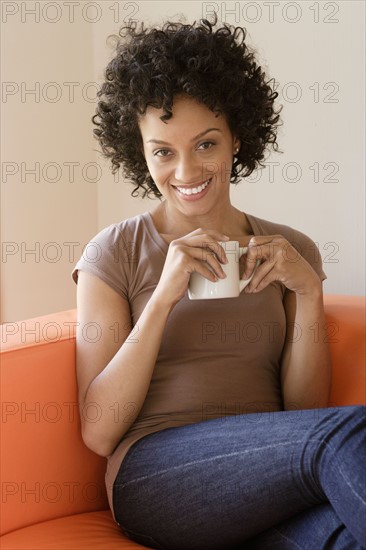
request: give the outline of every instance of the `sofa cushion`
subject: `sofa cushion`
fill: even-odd
[[[139,548],[145,548],[126,537],[113,519],[109,510],[74,515],[51,520],[20,529],[2,536],[0,545],[2,550],[95,550],[114,550],[127,550]]]

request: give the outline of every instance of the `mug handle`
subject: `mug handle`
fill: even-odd
[[[253,277],[258,266],[261,263],[260,260],[257,260],[256,265],[252,274],[248,279],[240,279],[239,284],[240,294],[244,289],[250,282]],[[239,247],[239,257],[240,257],[247,252],[248,248],[249,247]]]

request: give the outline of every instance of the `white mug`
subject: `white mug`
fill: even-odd
[[[261,260],[257,260],[255,268],[250,278],[246,279],[240,279],[239,264],[240,257],[247,252],[248,247],[240,247],[238,241],[225,241],[217,243],[224,248],[228,260],[227,264],[220,264],[227,278],[219,278],[217,282],[213,282],[197,272],[192,272],[188,287],[188,295],[191,300],[227,298],[238,297],[242,291],[250,282]],[[208,251],[207,254],[213,254],[213,251]],[[208,268],[213,271],[209,264]]]

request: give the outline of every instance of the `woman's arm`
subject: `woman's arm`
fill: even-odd
[[[327,335],[323,302],[322,284],[319,280],[319,286],[308,294],[298,294],[287,289],[284,298],[284,304],[286,315],[287,330],[286,339],[281,360],[281,381],[284,409],[289,410],[316,408],[322,408],[328,405],[331,381],[331,361],[329,349],[327,342]]]
[[[106,456],[110,455],[120,440],[134,422],[145,400],[151,379],[165,326],[171,307],[161,300],[155,300],[153,294],[132,331],[129,304],[102,280],[86,272],[80,271],[77,290],[77,300],[78,324],[76,338],[78,391],[82,433],[83,440],[88,447],[99,455]]]
[[[245,288],[244,292],[259,292],[273,281],[279,281],[286,287],[284,300],[287,328],[286,339],[281,359],[281,383],[284,409],[302,409],[327,407],[331,381],[331,361],[327,342],[321,280],[319,275],[298,251],[281,235],[269,235],[267,236],[256,236],[250,239],[243,278],[249,278],[253,271],[258,258],[264,260],[255,273],[249,285]]]
[[[224,276],[221,264],[225,259],[225,250],[216,243],[229,238],[216,231],[197,229],[189,234],[171,242],[160,280],[133,329],[131,319],[129,302],[98,277],[80,270],[77,291],[78,324],[76,338],[78,391],[83,440],[88,447],[98,454],[107,456],[111,454],[123,436],[135,421],[144,403],[150,384],[167,320],[172,309],[185,294],[191,273],[195,270],[211,280]],[[214,273],[201,261],[208,246],[216,253],[208,255],[207,260]]]

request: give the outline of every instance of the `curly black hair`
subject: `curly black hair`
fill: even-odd
[[[117,35],[110,35],[117,40],[116,55],[108,64],[105,71],[105,79],[97,94],[99,99],[92,121],[97,127],[93,131],[94,136],[98,139],[105,157],[111,158],[113,175],[122,166],[124,175],[136,185],[130,195],[138,197],[140,187],[144,190],[142,197],[153,195],[158,198],[162,196],[149,173],[143,151],[142,140],[138,123],[139,117],[145,113],[148,106],[163,108],[165,114],[160,118],[167,121],[172,115],[172,105],[175,94],[186,93],[205,105],[214,112],[224,114],[231,132],[240,140],[241,145],[233,163],[230,182],[236,184],[240,175],[247,178],[258,166],[263,166],[264,153],[269,144],[278,152],[277,131],[281,107],[276,112],[274,102],[278,95],[274,88],[274,79],[266,80],[265,73],[255,60],[255,53],[245,44],[246,30],[225,23],[215,30],[217,19],[216,15],[214,23],[202,18],[199,23],[165,22],[161,28],[144,28],[143,22],[138,30],[137,25],[122,26]]]

